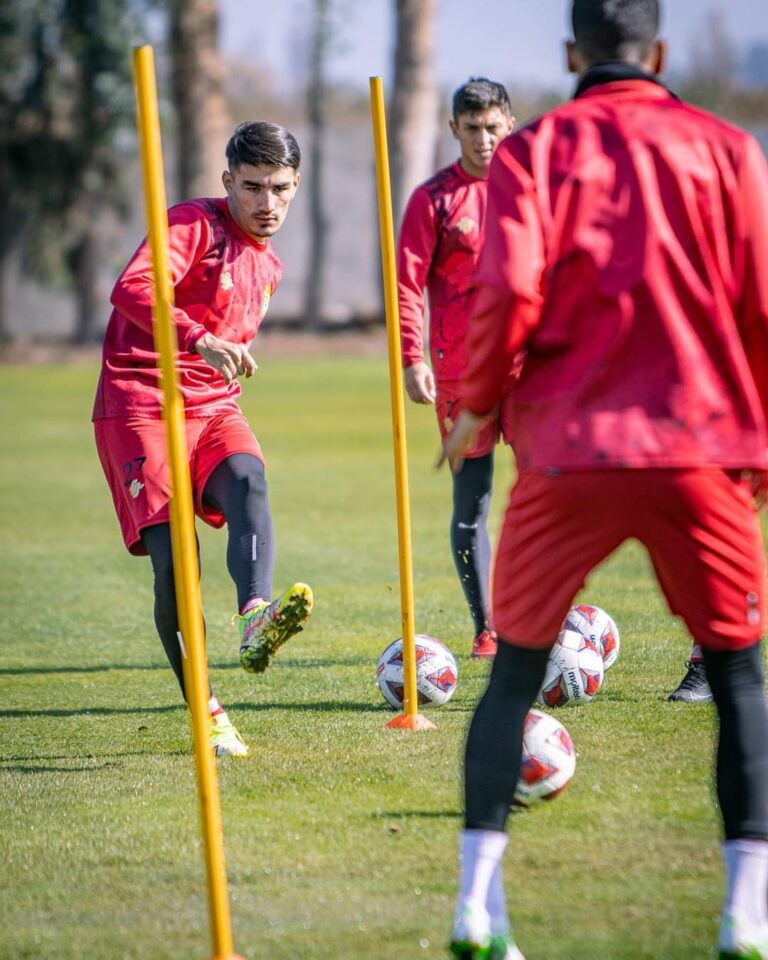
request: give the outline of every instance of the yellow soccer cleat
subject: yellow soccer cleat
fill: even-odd
[[[310,587],[302,583],[296,583],[278,598],[270,603],[263,603],[238,618],[241,641],[240,652],[240,664],[246,672],[259,673],[265,671],[273,656],[288,639],[302,630],[309,619],[313,606],[313,595]]]

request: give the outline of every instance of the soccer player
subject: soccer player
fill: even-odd
[[[170,255],[175,304],[173,314],[179,348],[176,363],[185,405],[186,429],[195,512],[207,524],[228,529],[227,565],[237,593],[241,667],[250,672],[263,672],[275,651],[306,624],[314,602],[310,588],[300,582],[271,602],[274,540],[262,451],[237,403],[240,377],[251,378],[257,367],[249,349],[282,275],[282,266],[269,241],[282,224],[299,184],[300,149],[293,135],[275,123],[254,122],[238,125],[226,147],[228,167],[222,176],[226,197],[185,201],[168,210]],[[154,618],[162,643],[184,695],[184,685],[169,525],[169,477],[158,358],[153,341],[153,282],[148,244],[144,240],[117,281],[111,299],[114,308],[105,333],[102,368],[93,413],[97,449],[111,491],[126,548],[134,555],[150,555],[154,575]],[[217,756],[244,756],[248,749],[211,690],[209,706],[211,742]]]
[[[764,557],[755,504],[768,484],[768,166],[756,141],[745,132],[680,101],[658,81],[666,50],[657,38],[660,0],[573,0],[569,65],[580,76],[574,98],[503,141],[491,165],[485,246],[476,278],[480,290],[470,329],[468,367],[462,389],[463,410],[443,449],[454,470],[478,429],[501,400],[512,359],[522,347],[528,351],[520,379],[505,401],[518,470],[495,561],[493,611],[500,643],[487,688],[469,728],[465,762],[465,827],[461,839],[461,881],[452,942],[454,957],[521,958],[510,933],[501,878],[507,818],[519,773],[523,722],[544,676],[547,657],[561,621],[589,572],[628,537],[644,543],[667,601],[701,647],[719,719],[716,778],[723,824],[726,891],[719,932],[720,960],[768,958],[768,715],[759,642],[764,623]]]
[[[488,170],[497,145],[510,131],[514,122],[507,92],[501,84],[482,78],[474,78],[454,92],[450,127],[460,147],[460,159],[437,173],[413,192],[404,215],[398,240],[398,289],[405,388],[412,402],[436,405],[438,425],[444,440],[459,411],[459,382],[466,364],[466,337],[469,318],[471,284],[484,236]],[[489,658],[496,654],[496,638],[489,619],[489,593],[490,550],[487,523],[491,494],[494,450],[500,435],[499,421],[486,422],[465,458],[462,470],[453,476],[453,510],[449,534],[453,558],[473,622],[474,634],[472,657]],[[425,291],[429,302],[429,346],[432,367],[426,362],[424,342]]]

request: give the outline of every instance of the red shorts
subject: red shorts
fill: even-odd
[[[126,547],[134,555],[146,555],[139,534],[143,528],[169,521],[169,504],[171,481],[166,445],[165,421],[161,419],[139,417],[96,419],[94,426],[97,449],[110,489]],[[235,454],[251,454],[263,461],[263,455],[244,415],[238,411],[207,418],[187,418],[186,433],[195,513],[211,526],[220,527],[226,522],[223,514],[202,502],[204,488],[213,470],[226,458]]]
[[[762,634],[764,611],[764,552],[758,520],[748,483],[733,473],[712,469],[622,469],[564,473],[556,476],[534,473],[521,474],[511,493],[495,561],[492,614],[497,632],[507,641],[520,647],[543,648],[552,643],[573,600],[589,573],[627,538],[636,538],[647,548],[659,583],[672,612],[683,619],[696,642],[712,650],[732,650],[754,646]]]
[[[441,438],[444,442],[455,422],[461,409],[460,393],[461,385],[459,381],[438,381],[437,386],[436,411]],[[481,427],[473,444],[464,455],[468,459],[478,458],[486,455],[494,450],[503,432],[502,413],[486,421]],[[500,409],[504,411],[504,403]]]

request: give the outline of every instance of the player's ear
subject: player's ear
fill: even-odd
[[[584,68],[581,57],[575,42],[570,40],[565,42],[566,62],[569,73],[578,74],[582,73]]]
[[[655,76],[663,73],[666,67],[667,57],[667,45],[665,40],[655,40],[650,57],[650,70]]]
[[[453,119],[449,119],[449,125],[451,130],[454,138],[458,140],[458,127],[456,123]]]
[[[225,170],[222,174],[222,183],[226,192],[231,193],[233,183],[233,179],[231,174],[229,170]]]

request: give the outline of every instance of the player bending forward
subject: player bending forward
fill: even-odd
[[[169,209],[170,260],[175,303],[173,314],[179,348],[176,363],[185,404],[186,430],[195,511],[207,524],[228,529],[227,565],[238,595],[241,667],[248,672],[263,672],[278,648],[307,623],[313,604],[311,589],[299,582],[271,603],[274,543],[262,451],[236,401],[240,393],[239,376],[251,377],[257,367],[249,351],[281,276],[282,266],[268,239],[281,227],[299,184],[300,151],[294,136],[275,123],[259,122],[238,125],[226,148],[228,168],[222,176],[226,198],[188,200]],[[93,414],[97,449],[112,494],[126,547],[133,555],[150,555],[154,574],[154,619],[166,653],[184,694],[184,686],[169,526],[169,469],[166,452],[159,364],[153,341],[153,287],[149,248],[144,241],[114,286],[111,300],[114,307],[105,335],[102,369]],[[211,742],[217,756],[246,755],[247,748],[211,690],[209,706]]]
[[[438,424],[443,440],[459,414],[459,384],[467,359],[466,338],[470,313],[472,281],[484,238],[488,170],[497,145],[510,131],[514,122],[507,93],[503,85],[476,77],[453,93],[451,129],[460,146],[460,159],[417,188],[410,199],[403,218],[398,245],[398,288],[405,387],[411,401],[436,405]],[[450,531],[453,558],[474,625],[473,657],[488,658],[496,654],[496,636],[490,624],[488,589],[491,553],[487,525],[493,474],[493,452],[500,435],[500,422],[496,419],[487,421],[465,456],[463,468],[453,476],[453,509]],[[429,298],[429,343],[432,367],[425,362],[424,339],[425,289]]]
[[[540,686],[554,635],[589,572],[628,537],[644,543],[672,612],[682,617],[702,652],[718,716],[717,790],[725,837],[726,892],[719,932],[720,960],[768,959],[768,724],[760,646],[764,617],[764,552],[752,494],[764,488],[768,454],[768,170],[758,143],[744,132],[681,102],[655,79],[663,64],[658,0],[574,0],[569,65],[580,77],[575,98],[507,139],[499,148],[490,171],[486,243],[477,275],[481,291],[472,321],[463,411],[444,449],[454,468],[483,420],[500,403],[512,359],[521,348],[528,350],[521,378],[506,402],[519,472],[509,503],[496,559],[493,610],[500,641],[488,686],[468,731],[465,768],[465,828],[461,840],[461,881],[452,942],[453,956],[521,958],[509,932],[501,874],[509,808],[519,775],[523,722]]]

